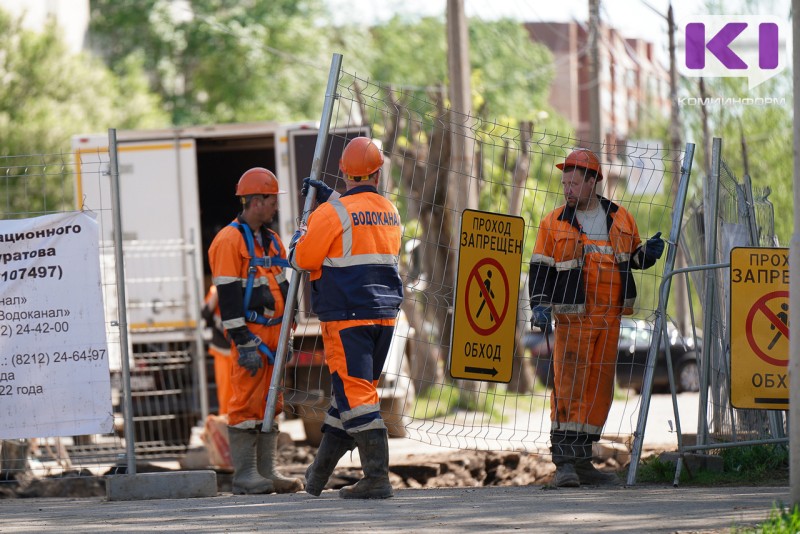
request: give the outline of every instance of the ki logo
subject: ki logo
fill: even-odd
[[[779,73],[786,67],[788,54],[786,39],[788,32],[787,23],[776,16],[768,15],[701,15],[682,20],[683,32],[679,32],[678,51],[685,61],[679,61],[679,69],[683,75],[691,77],[747,77],[749,88],[753,88]]]

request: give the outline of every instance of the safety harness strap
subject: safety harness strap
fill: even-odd
[[[258,267],[269,268],[273,266],[284,268],[290,267],[288,261],[277,255],[271,256],[257,257],[255,253],[255,241],[251,228],[246,224],[241,224],[236,220],[229,224],[238,229],[242,234],[245,241],[250,258],[248,268],[248,272],[243,301],[244,315],[246,322],[260,324],[266,326],[273,326],[282,323],[282,316],[269,319],[249,308],[255,276]],[[258,349],[266,355],[270,363],[274,363],[274,353],[262,342]],[[268,233],[275,249],[279,251],[279,246],[275,237],[272,233]],[[258,338],[247,329],[252,340]],[[269,246],[264,246],[265,250],[269,250]]]

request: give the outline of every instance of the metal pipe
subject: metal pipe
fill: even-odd
[[[195,321],[194,336],[194,343],[196,347],[196,352],[197,358],[195,359],[196,367],[197,384],[200,406],[200,414],[201,418],[199,424],[202,424],[207,418],[209,414],[209,404],[207,370],[207,366],[205,346],[203,338],[203,331],[202,318],[197,317]],[[200,244],[195,239],[195,228],[190,228],[189,250],[189,254],[191,258],[192,272],[192,279],[194,283],[191,284],[195,295],[195,299],[198,304],[202,302],[204,298],[201,287],[200,276],[198,270],[198,257],[200,250]],[[200,305],[193,313],[199,313]]]
[[[639,460],[641,456],[644,435],[652,390],[652,386],[655,363],[662,336],[662,326],[666,316],[665,311],[671,280],[672,273],[681,271],[674,269],[675,261],[677,254],[677,246],[681,230],[684,209],[688,188],[688,183],[691,172],[695,144],[687,143],[682,171],[672,215],[672,223],[668,242],[672,245],[668,249],[664,267],[665,277],[662,281],[662,291],[659,298],[659,308],[656,316],[652,338],[642,384],[642,400],[639,410],[636,433],[635,431],[630,466],[627,479],[627,485],[634,485]]]
[[[127,475],[136,475],[135,441],[130,373],[128,330],[123,252],[123,240],[118,155],[116,129],[111,128],[108,132],[109,140],[109,170],[111,186],[113,217],[114,222],[113,227],[118,308],[118,322],[122,371],[123,399],[123,417],[126,448]]]
[[[707,302],[704,311],[703,327],[705,334],[704,339],[702,364],[700,368],[700,399],[698,409],[698,422],[697,437],[698,443],[702,444],[706,442],[708,431],[708,419],[707,415],[708,395],[710,380],[711,361],[715,353],[713,348],[714,344],[713,318],[716,289],[716,276],[712,273],[707,273],[705,277],[703,301]],[[718,216],[718,203],[720,179],[722,142],[722,138],[713,138],[712,145],[711,175],[706,178],[707,186],[704,201],[706,209],[705,216],[705,231],[706,255],[705,260],[707,264],[716,263],[716,255],[717,235],[716,224]]]
[[[759,440],[752,440],[732,442],[726,442],[709,444],[692,446],[687,446],[682,449],[683,452],[698,451],[703,450],[729,448],[747,446],[758,446],[768,444],[783,444],[788,443],[789,438],[773,438],[775,439]]]
[[[300,283],[303,278],[303,273],[295,272],[291,278],[290,284],[286,300],[278,346],[276,351],[272,377],[269,389],[262,427],[263,433],[271,430],[281,386],[283,371],[293,319],[295,304]],[[342,61],[342,54],[333,54],[326,91],[325,100],[319,127],[310,176],[312,180],[318,180],[321,174],[322,161],[327,145],[327,140],[335,102],[337,98],[336,92]],[[316,193],[315,188],[311,187],[306,197],[301,219],[301,226],[305,224],[314,201]]]

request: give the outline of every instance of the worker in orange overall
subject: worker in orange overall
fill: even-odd
[[[284,247],[278,235],[268,227],[278,209],[278,181],[271,171],[258,167],[244,172],[237,185],[236,196],[240,199],[242,211],[237,218],[217,234],[209,249],[212,282],[217,288],[222,325],[232,341],[232,358],[236,358],[237,365],[233,365],[231,373],[232,394],[228,408],[228,430],[231,458],[234,468],[232,490],[234,494],[283,493],[300,491],[304,488],[300,479],[284,477],[275,471],[275,459],[278,428],[274,420],[266,433],[261,431],[273,369],[274,355],[278,342],[288,286],[285,270],[289,267]],[[282,412],[282,397],[278,398],[276,414]]]
[[[319,206],[309,217],[306,231],[299,230],[290,246],[290,261],[295,268],[310,272],[313,310],[321,322],[326,357],[332,380],[331,404],[323,424],[323,438],[314,461],[306,471],[306,491],[313,495],[320,495],[341,456],[358,446],[364,477],[355,484],[341,489],[339,493],[342,498],[364,499],[392,497],[393,491],[388,476],[388,432],[381,415],[377,386],[388,353],[403,295],[402,284],[398,270],[402,231],[400,217],[395,206],[378,192],[384,155],[370,138],[356,137],[345,147],[339,164],[346,180],[347,191],[340,196],[321,181],[305,179],[304,195],[313,187]]]
[[[529,270],[529,291],[533,326],[547,331],[555,314],[555,339],[553,351],[554,385],[551,395],[551,451],[556,470],[554,484],[560,487],[576,487],[582,484],[619,484],[616,474],[599,472],[591,463],[592,444],[599,440],[612,403],[618,340],[622,315],[632,315],[637,290],[630,270],[650,268],[663,253],[664,245],[659,233],[642,245],[635,220],[630,213],[621,206],[595,193],[596,184],[604,178],[598,155],[586,149],[576,149],[556,166],[563,171],[562,182],[566,203],[545,216],[539,228]]]

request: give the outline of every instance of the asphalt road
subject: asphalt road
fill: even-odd
[[[558,533],[727,532],[734,526],[752,526],[766,520],[774,503],[790,501],[789,487],[672,488],[637,485],[631,488],[603,488],[549,489],[539,486],[401,490],[391,499],[380,501],[352,501],[339,499],[335,491],[326,491],[318,499],[305,494],[250,496],[224,494],[211,498],[110,502],[103,499],[17,499],[0,501],[0,533],[38,532],[148,532],[153,531],[186,532],[411,532],[517,531]]]

